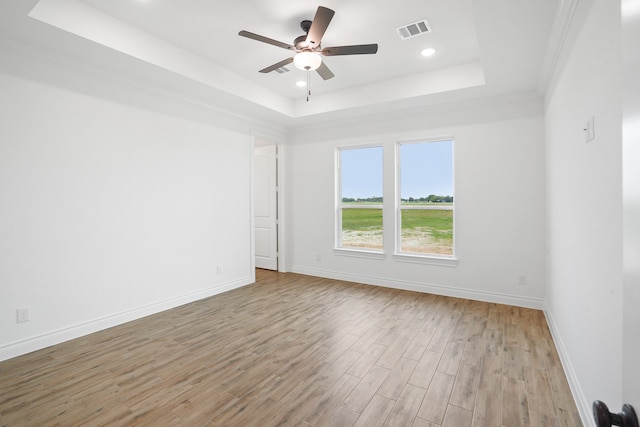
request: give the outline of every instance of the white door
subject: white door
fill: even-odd
[[[277,149],[275,145],[255,147],[254,152],[254,198],[255,220],[255,267],[273,270],[278,270],[277,250],[278,252],[277,234]]]

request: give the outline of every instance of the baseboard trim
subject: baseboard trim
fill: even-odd
[[[548,307],[545,307],[543,311],[551,334],[557,350],[575,402],[583,425],[587,427],[596,427],[592,414],[591,403],[588,402],[580,385],[562,339]]]
[[[218,284],[209,288],[196,291],[118,313],[60,329],[0,346],[0,361],[6,360],[54,345],[135,320],[183,305],[251,284],[255,282],[250,275],[238,279]]]
[[[371,285],[433,294],[468,299],[493,303],[504,304],[533,309],[544,310],[545,307],[543,299],[531,298],[491,292],[486,292],[469,289],[459,288],[455,288],[448,286],[422,283],[348,273],[338,272],[328,270],[314,269],[298,266],[290,266],[288,271],[296,273],[338,280],[361,283]]]

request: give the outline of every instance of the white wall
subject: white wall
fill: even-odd
[[[228,129],[204,123],[201,116],[197,122],[151,110],[145,110],[60,87],[0,72],[0,308],[0,360],[252,282],[251,281],[251,130]],[[16,308],[29,306],[32,321],[16,324]],[[108,83],[96,81],[91,84],[108,92]],[[144,97],[125,85],[132,99]],[[52,70],[69,81],[74,74]],[[222,274],[217,274],[217,265],[222,267]]]
[[[612,410],[620,408],[622,383],[621,357],[622,345],[622,214],[621,191],[621,76],[619,3],[607,0],[580,3],[576,16],[584,16],[583,22],[573,22],[579,32],[575,42],[568,46],[546,98],[545,123],[546,127],[548,231],[548,316],[574,393],[585,424],[592,425],[591,404],[596,399],[605,401]],[[583,128],[591,117],[595,117],[595,140],[586,143]]]
[[[287,148],[288,218],[288,269],[297,272],[388,286],[541,308],[544,297],[544,155],[542,101],[532,95],[445,107],[448,111],[427,110],[417,111],[409,116],[401,112],[393,116],[368,117],[363,120],[292,130]],[[337,147],[362,144],[379,143],[384,144],[387,179],[393,174],[393,147],[396,139],[437,136],[452,135],[455,139],[454,148],[456,212],[455,219],[457,267],[429,265],[401,262],[393,259],[392,224],[385,219],[385,259],[366,259],[339,255],[334,252],[335,154]],[[393,179],[385,182],[386,203],[392,211]],[[519,275],[526,275],[528,284],[524,287],[517,284]]]

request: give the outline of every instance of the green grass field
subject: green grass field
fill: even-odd
[[[415,210],[402,210],[402,231],[429,231],[431,236],[435,239],[445,241],[452,242],[453,232],[453,210]]]
[[[406,209],[402,211],[401,251],[451,255],[453,246],[453,210],[448,210]],[[348,246],[378,248],[382,248],[382,209],[343,209],[342,214],[343,245]]]
[[[382,229],[382,209],[343,209],[342,214],[342,226],[343,230],[360,231],[371,231],[377,229]]]

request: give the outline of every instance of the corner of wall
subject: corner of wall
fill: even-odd
[[[586,426],[591,426],[595,427],[591,414],[591,407],[581,387],[570,359],[566,349],[548,306],[545,302],[543,310],[551,335],[557,350],[575,402],[579,412],[582,423]]]

